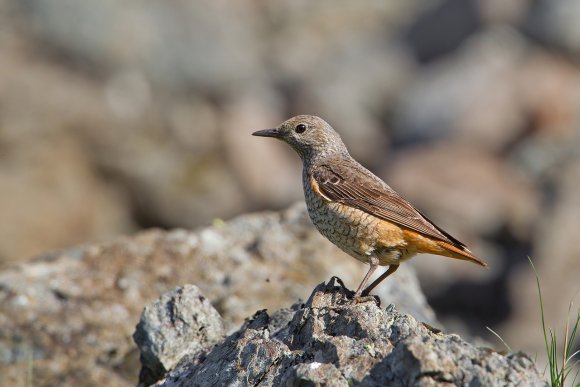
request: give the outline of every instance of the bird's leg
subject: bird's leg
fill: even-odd
[[[390,275],[392,274],[398,269],[399,265],[397,264],[391,264],[387,270],[364,290],[361,294],[362,296],[366,296],[381,282]],[[364,281],[363,279],[363,283],[366,282],[367,278],[366,276]],[[357,290],[357,294],[359,292],[360,288]]]
[[[355,293],[354,297],[355,299],[359,297],[361,295],[362,291],[369,279],[377,268],[379,263],[378,259],[373,255],[371,255],[370,258],[369,263],[370,267],[367,273],[363,279]]]

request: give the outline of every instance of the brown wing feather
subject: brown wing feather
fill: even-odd
[[[322,193],[331,200],[354,207],[385,220],[438,240],[443,241],[463,249],[465,245],[431,222],[409,203],[387,185],[359,164],[333,162],[332,165],[321,165],[313,171],[313,177],[317,182]]]

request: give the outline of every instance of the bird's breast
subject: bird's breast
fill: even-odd
[[[306,173],[303,173],[303,180],[305,199],[309,215],[313,223],[320,233],[348,254],[361,261],[368,262],[371,254],[378,253],[389,257],[388,261],[381,264],[389,264],[398,257],[398,253],[388,251],[382,243],[386,241],[385,231],[389,233],[388,239],[394,242],[397,237],[393,230],[387,230],[383,221],[359,209],[329,200],[319,189],[318,185],[314,179]]]

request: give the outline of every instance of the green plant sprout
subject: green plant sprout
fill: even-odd
[[[530,257],[528,258],[535,275],[540,305],[541,322],[545,345],[548,358],[548,366],[550,373],[550,382],[552,387],[565,387],[565,383],[570,373],[580,362],[580,350],[572,353],[573,347],[580,322],[580,309],[576,309],[576,317],[575,322],[571,324],[570,315],[572,311],[574,299],[578,292],[572,297],[572,299],[569,304],[568,312],[565,329],[563,348],[561,355],[561,364],[559,361],[559,353],[557,345],[557,338],[556,331],[551,328],[546,327],[543,300],[539,276],[537,271]],[[573,379],[571,385],[576,387],[580,386],[580,382],[576,383],[577,378],[580,371],[576,371]]]

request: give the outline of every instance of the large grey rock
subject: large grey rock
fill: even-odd
[[[317,285],[306,304],[295,304],[289,309],[283,309],[270,315],[265,311],[259,311],[239,329],[208,353],[204,353],[202,359],[191,356],[157,385],[167,387],[206,385],[253,386],[286,385],[292,386],[313,385],[345,386],[354,384],[368,386],[402,385],[411,386],[456,385],[483,386],[546,386],[530,358],[521,353],[503,355],[487,348],[478,348],[466,342],[456,335],[445,334],[415,320],[412,316],[400,313],[393,304],[382,310],[373,300],[360,303],[351,302],[352,292],[345,289],[340,280],[333,278],[329,283]]]
[[[546,45],[564,52],[577,58],[580,53],[580,28],[577,21],[580,16],[580,3],[574,0],[540,0],[532,2],[529,11],[529,15],[524,26],[524,30],[535,39]]]
[[[223,337],[225,333],[224,323],[219,314],[211,304],[195,285],[185,285],[165,294],[159,299],[146,307],[142,314],[133,337],[141,353],[141,361],[143,365],[140,376],[140,382],[145,385],[151,384],[159,379],[181,359],[187,352],[196,354],[210,347]]]
[[[143,307],[163,293],[185,283],[194,283],[220,313],[229,332],[238,328],[247,316],[259,309],[275,310],[307,297],[315,284],[334,275],[342,276],[349,287],[356,287],[367,267],[338,250],[315,230],[307,216],[304,204],[299,204],[284,211],[250,214],[195,231],[176,230],[170,231],[152,230],[104,244],[95,244],[51,254],[13,268],[0,271],[0,375],[7,384],[18,383],[28,365],[32,366],[33,384],[41,386],[56,385],[64,386],[93,385],[123,386],[136,383],[139,370],[138,350],[130,339]],[[385,303],[395,303],[421,320],[437,325],[433,311],[426,303],[413,270],[404,266],[376,290]]]

